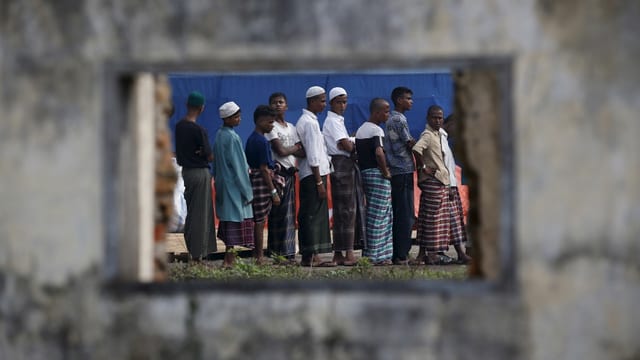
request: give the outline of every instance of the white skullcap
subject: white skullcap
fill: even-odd
[[[347,95],[347,93],[345,89],[341,87],[335,87],[331,89],[329,93],[329,101],[333,100],[335,97],[343,95]]]
[[[325,94],[325,90],[322,87],[318,86],[311,86],[306,92],[306,98],[310,98],[318,95]]]
[[[219,112],[220,118],[224,119],[233,115],[240,110],[240,108],[235,102],[231,101],[226,103],[225,103],[219,107]]]

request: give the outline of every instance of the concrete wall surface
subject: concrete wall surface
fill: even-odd
[[[595,359],[640,359],[640,310],[640,241],[640,140],[640,39],[640,1],[461,0],[451,1],[396,0],[236,1],[87,1],[2,0],[0,4],[0,359],[165,359],[174,358],[227,359]],[[513,59],[512,96],[515,154],[515,214],[516,282],[506,289],[493,290],[471,284],[450,291],[410,292],[303,290],[250,292],[209,290],[153,292],[111,290],[104,282],[106,228],[103,186],[109,181],[103,165],[109,153],[102,145],[105,125],[112,120],[106,91],[110,64],[174,64],[261,60],[287,65],[310,59],[344,59],[345,63],[372,63],[372,59],[387,59],[407,63],[418,58],[496,57]]]

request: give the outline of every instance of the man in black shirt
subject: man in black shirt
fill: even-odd
[[[386,161],[384,145],[384,132],[380,125],[388,120],[391,105],[385,100],[380,98],[376,98],[371,101],[370,108],[370,116],[368,121],[362,124],[355,134],[356,146],[363,185],[367,203],[366,226],[366,243],[362,253],[363,257],[368,257],[374,265],[391,265],[393,252],[392,233],[393,215],[391,201],[391,175]]]
[[[198,261],[217,250],[216,246],[214,216],[211,185],[211,175],[209,169],[209,163],[214,160],[206,129],[196,123],[197,118],[204,110],[204,96],[200,93],[195,91],[189,94],[187,102],[187,115],[176,124],[175,135],[177,163],[182,167],[182,172],[185,188],[184,194],[187,206],[187,215],[185,221],[184,233],[186,245],[192,259]]]

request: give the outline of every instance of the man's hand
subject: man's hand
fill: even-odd
[[[421,167],[421,171],[422,171],[426,174],[432,176],[434,176],[436,172],[436,169],[434,168],[426,167],[426,165],[424,165]]]
[[[317,185],[318,197],[321,199],[326,199],[327,196],[325,187],[324,183],[320,182]]]

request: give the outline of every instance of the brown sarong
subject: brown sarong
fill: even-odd
[[[331,175],[331,189],[333,209],[333,247],[334,251],[340,251],[361,249],[364,241],[365,225],[364,197],[360,175],[358,167],[356,163],[352,158],[340,155],[332,155],[332,162],[335,170]]]
[[[254,248],[254,221],[251,219],[246,219],[241,222],[221,221],[219,222],[218,231],[218,237],[224,242],[226,246],[241,246],[250,248]]]
[[[268,222],[268,251],[272,254],[284,256],[294,256],[296,251],[295,240],[296,233],[295,224],[295,215],[296,211],[295,202],[296,197],[295,184],[295,169],[292,169],[287,172],[287,170],[280,170],[284,180],[284,185],[282,189],[281,205],[277,206],[273,205],[269,213]]]
[[[252,211],[253,209],[253,218],[254,222],[259,223],[265,221],[272,207],[272,197],[260,169],[250,169],[250,178],[252,186],[253,194]]]
[[[453,198],[450,198],[450,188],[432,177],[418,184],[421,191],[417,230],[417,241],[420,246],[425,248],[428,252],[434,252],[447,251],[450,245],[457,245],[466,240],[466,233],[464,226],[462,215],[462,208],[459,195],[456,190]],[[458,194],[456,202],[455,194]]]

